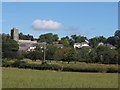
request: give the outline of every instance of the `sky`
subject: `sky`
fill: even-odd
[[[78,35],[85,36],[90,39],[91,38],[98,36],[105,36],[106,38],[110,36],[113,36],[115,31],[118,29],[118,3],[116,2],[33,2],[35,3],[31,2],[3,2],[2,5],[2,33],[10,34],[10,30],[14,27],[20,30],[18,31],[21,32],[25,34],[29,34],[35,36],[33,37],[37,38],[42,34],[48,33],[59,34],[57,35],[61,38],[62,37],[69,36],[69,37],[74,34]]]

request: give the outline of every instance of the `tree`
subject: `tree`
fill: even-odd
[[[77,61],[81,62],[82,60],[82,50],[80,49],[78,49],[76,50],[75,61]]]
[[[113,37],[108,37],[107,42],[112,45],[118,47],[117,42],[117,38],[116,40],[115,36],[111,36]]]
[[[117,45],[118,45],[117,49],[118,53],[118,61],[120,65],[120,30],[117,30],[114,35],[117,40]]]
[[[54,35],[51,33],[46,33],[48,34],[43,34],[39,36],[38,42],[46,42],[50,44],[51,44],[56,41],[58,41],[59,38],[57,34],[54,34]]]
[[[71,39],[69,39],[69,43],[72,48],[74,44],[74,41]]]
[[[2,40],[9,39],[10,39],[10,35],[8,34],[3,33],[2,36]]]
[[[91,38],[89,41],[89,43],[92,48],[96,48],[99,42],[98,41],[96,37],[95,38]]]
[[[12,58],[18,59],[22,58],[22,55],[18,52],[19,46],[17,42],[15,40],[11,39],[10,38],[9,34],[2,34],[2,58],[7,58],[14,59]]]
[[[97,50],[98,60],[99,62],[105,64],[113,64],[118,62],[117,59],[117,54],[118,52],[116,50],[112,49],[108,48],[110,47],[99,46],[98,48],[97,46]]]
[[[22,40],[29,40],[34,41],[34,40],[33,36],[28,34],[26,35],[25,35],[22,33],[19,34],[19,39]]]
[[[44,58],[42,58],[42,53],[38,51],[31,51],[27,53],[26,57],[34,61],[36,61],[38,58],[39,60]]]
[[[19,59],[19,60],[24,58],[21,52],[9,51],[5,51],[4,53],[3,51],[2,58],[15,59]]]
[[[52,45],[48,45],[46,51],[46,59],[52,61],[50,60],[54,60],[54,55],[56,51],[58,48]]]
[[[98,42],[100,42],[107,43],[107,39],[103,36],[99,36],[98,38],[97,36]]]
[[[2,42],[2,52],[9,51],[16,51],[14,52],[18,51],[19,47],[18,43],[14,40],[10,39],[3,39]]]
[[[58,41],[59,38],[57,34],[54,34],[53,37],[53,41]]]
[[[53,57],[55,58],[53,59],[57,61],[55,62],[60,61],[63,59],[64,52],[64,48],[58,48],[55,53]]]
[[[97,47],[99,42],[107,43],[107,39],[103,36],[99,36],[97,37],[91,38],[89,41],[89,43],[92,48],[96,48]]]
[[[70,61],[74,61],[75,59],[75,53],[76,53],[74,48],[67,47],[65,50],[63,57],[63,61],[68,61],[68,65]]]
[[[89,61],[89,63],[95,63],[98,57],[97,58],[97,54],[96,49],[92,48],[91,48],[89,52],[89,58],[90,56]]]
[[[62,37],[59,43],[65,45],[63,46],[68,47],[70,45],[69,38],[67,35],[66,37]]]
[[[120,47],[120,30],[117,30],[114,35],[115,35],[115,37],[117,40],[117,44],[119,49]]]
[[[78,43],[85,42],[85,41],[87,38],[83,36],[78,35],[80,36],[72,35],[71,36],[75,43]]]
[[[88,63],[90,58],[89,56],[90,50],[89,48],[84,48],[80,49],[81,51],[81,60],[79,61],[84,62]]]

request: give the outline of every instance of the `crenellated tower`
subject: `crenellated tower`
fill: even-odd
[[[19,35],[18,28],[17,30],[14,26],[12,30],[11,28],[11,39],[18,41],[19,39]]]

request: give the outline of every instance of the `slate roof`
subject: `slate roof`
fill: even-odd
[[[54,44],[54,46],[61,48],[63,48],[63,44]]]

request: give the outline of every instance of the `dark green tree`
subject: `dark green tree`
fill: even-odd
[[[117,42],[117,38],[116,40],[115,36],[111,36],[113,37],[108,37],[107,42],[108,43],[114,46],[118,47]]]
[[[45,52],[46,52],[46,59],[52,61],[50,60],[54,60],[54,56],[56,51],[58,48],[52,45],[48,45]]]
[[[110,49],[109,47],[100,46],[98,47],[97,48],[98,62],[99,62],[103,64],[113,64],[118,63],[117,58],[117,54],[119,53],[115,50],[114,49]]]
[[[74,48],[67,47],[64,52],[63,59],[63,61],[67,61],[69,65],[70,60],[71,61],[74,61],[75,60],[75,56],[76,52]]]
[[[50,44],[51,44],[56,41],[58,41],[59,38],[57,34],[54,34],[54,35],[51,33],[46,33],[48,34],[43,34],[39,36],[38,42],[46,42]]]
[[[58,48],[55,53],[54,56],[53,56],[55,61],[57,62],[58,61],[62,61],[64,53],[64,48]]]
[[[10,39],[3,39],[2,42],[2,52],[9,51],[16,51],[14,52],[18,51],[19,47],[18,43],[14,40]]]
[[[64,45],[65,47],[69,47],[70,43],[69,41],[69,37],[67,35],[66,37],[62,37],[60,41],[59,42],[59,43]]]
[[[34,61],[36,61],[38,58],[39,60],[44,59],[42,57],[42,53],[38,51],[31,51],[29,52],[28,52],[26,57]]]
[[[75,43],[78,43],[85,42],[85,41],[87,38],[83,36],[78,35],[80,36],[72,35],[71,36]]]
[[[22,33],[19,34],[19,39],[22,40],[29,40],[34,41],[34,40],[33,36],[28,34],[26,35],[25,35]]]

